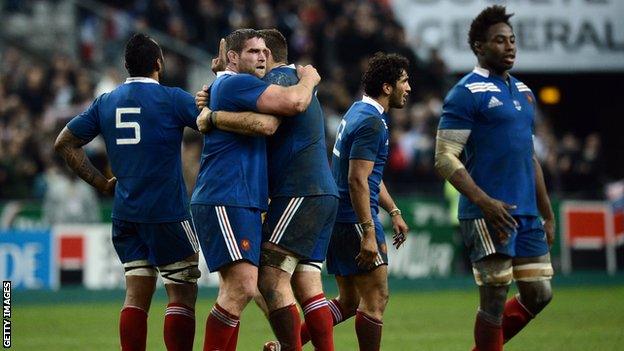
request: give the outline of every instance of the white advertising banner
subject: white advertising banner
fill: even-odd
[[[396,16],[406,29],[409,42],[421,53],[427,54],[430,49],[437,48],[453,73],[470,71],[477,61],[467,42],[468,29],[473,18],[486,7],[496,4],[506,5],[509,12],[515,13],[511,20],[517,40],[518,50],[514,71],[530,72],[624,71],[624,0],[619,0],[392,0],[392,6]]]
[[[115,251],[112,241],[110,224],[100,224],[96,225],[58,225],[53,228],[54,236],[61,246],[63,241],[79,238],[81,243],[81,248],[76,249],[76,263],[72,265],[78,269],[82,268],[83,272],[83,283],[86,288],[91,289],[103,289],[124,288],[124,269]],[[199,286],[208,287],[214,287],[218,286],[218,274],[210,274],[201,253],[199,267],[203,275],[198,282]],[[163,284],[159,277],[159,285]],[[71,264],[72,262],[65,258]],[[63,256],[59,259],[63,260]]]

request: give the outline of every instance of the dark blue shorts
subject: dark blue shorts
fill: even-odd
[[[466,220],[460,220],[460,227],[462,236],[465,244],[469,249],[471,261],[476,262],[487,256],[497,253],[513,257],[535,257],[544,255],[549,252],[549,247],[546,239],[546,235],[540,218],[535,216],[513,216],[519,226],[511,234],[509,239],[505,244],[501,243],[494,231],[485,221],[483,218]]]
[[[185,220],[181,222],[165,223],[138,223],[112,219],[112,240],[116,251],[122,263],[132,262],[138,260],[146,260],[156,266],[169,264],[181,261],[198,252],[199,244],[192,220]]]
[[[192,204],[191,211],[195,223],[203,254],[210,272],[214,272],[233,262],[245,260],[257,266],[259,262],[262,223],[260,210],[253,208]]]
[[[378,256],[372,269],[364,269],[358,266],[355,258],[359,254],[360,248],[361,235],[362,231],[358,223],[335,223],[327,255],[327,269],[328,273],[340,276],[346,276],[370,272],[373,269],[379,266],[388,264],[387,248],[385,240],[385,235],[381,222],[375,217],[375,226],[376,238],[378,246]]]
[[[268,241],[294,253],[301,258],[302,262],[308,261],[321,262],[325,260],[330,238],[338,207],[338,198],[330,195],[299,197],[294,198],[284,197],[272,198],[263,228],[263,241]]]

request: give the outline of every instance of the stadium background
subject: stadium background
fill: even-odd
[[[129,34],[139,30],[152,34],[165,50],[166,70],[162,84],[182,87],[191,93],[214,78],[208,66],[220,38],[238,27],[277,28],[288,37],[291,62],[315,64],[323,78],[318,94],[326,116],[328,145],[332,145],[337,123],[352,101],[361,96],[360,77],[368,56],[377,51],[399,52],[409,58],[412,95],[406,109],[391,111],[391,153],[384,177],[413,231],[405,248],[390,252],[391,298],[384,331],[384,349],[468,350],[476,298],[450,209],[455,195],[447,192],[433,170],[434,137],[444,95],[461,75],[469,71],[476,62],[465,41],[469,21],[485,6],[505,2],[516,15],[513,19],[518,42],[518,59],[513,73],[533,89],[541,105],[535,129],[536,152],[542,163],[559,222],[557,242],[553,248],[555,298],[550,307],[508,348],[514,350],[624,350],[624,301],[624,197],[624,142],[619,104],[624,81],[624,2],[616,0],[487,1],[483,0],[390,0],[366,1],[310,0],[300,1],[130,0],[126,1],[60,0],[52,1],[0,0],[0,249],[0,277],[13,282],[13,346],[20,350],[107,350],[116,348],[116,320],[123,294],[123,273],[110,243],[110,198],[99,196],[83,182],[69,174],[53,153],[52,141],[67,120],[84,109],[98,95],[112,89],[126,78],[121,55]],[[244,316],[240,350],[255,350],[272,334],[253,305]],[[200,135],[190,132],[185,136],[183,156],[187,187],[193,188],[202,141]],[[203,335],[203,320],[214,297],[217,277],[204,274],[198,307],[198,336]],[[159,335],[163,297],[161,289],[150,316],[150,349],[162,349]],[[336,328],[337,350],[355,349],[352,324]],[[103,143],[96,141],[87,147],[90,158],[102,171],[108,171]],[[336,293],[331,280],[327,279],[328,291]]]

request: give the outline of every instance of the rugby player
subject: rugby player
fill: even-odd
[[[225,40],[227,63],[225,71],[219,72],[210,90],[210,110],[204,109],[199,119],[217,127],[205,136],[199,175],[191,202],[191,209],[197,226],[203,253],[211,271],[219,271],[221,278],[219,295],[206,323],[204,350],[218,350],[235,349],[240,313],[256,293],[261,237],[261,212],[267,209],[268,189],[265,139],[256,133],[257,122],[252,119],[245,132],[236,134],[221,123],[227,121],[228,113],[218,114],[211,111],[223,111],[238,112],[249,111],[282,116],[291,116],[304,112],[312,100],[313,91],[321,78],[312,66],[300,67],[297,71],[301,79],[297,84],[287,87],[267,83],[259,79],[266,74],[266,44],[259,32],[251,29],[241,29],[231,33]],[[292,312],[289,308],[271,312],[270,319],[281,320],[291,318]],[[260,135],[271,135],[274,131],[274,127],[262,130]],[[275,117],[264,115],[266,121],[276,121]],[[263,251],[262,260],[267,260]]]
[[[532,136],[536,108],[534,95],[528,87],[509,73],[515,61],[516,50],[515,35],[504,6],[492,6],[483,10],[472,22],[469,33],[469,43],[479,63],[472,72],[462,78],[447,95],[438,129],[435,156],[435,168],[462,194],[459,204],[460,227],[464,241],[469,250],[476,282],[479,287],[480,303],[474,328],[475,350],[498,351],[548,304],[552,297],[550,281],[553,273],[549,252],[554,236],[555,221],[540,165],[534,153]],[[505,302],[512,279],[516,281],[519,294]],[[464,163],[459,159],[464,152]]]
[[[197,109],[192,96],[180,89],[161,86],[159,80],[164,68],[163,52],[154,40],[143,34],[135,34],[127,43],[125,50],[125,66],[130,76],[124,83],[111,92],[98,97],[86,111],[72,119],[60,133],[55,144],[55,149],[78,176],[105,194],[114,193],[112,217],[112,241],[125,270],[126,295],[119,322],[121,349],[125,351],[146,350],[147,318],[158,273],[162,276],[169,300],[165,313],[164,337],[167,350],[192,350],[195,330],[195,306],[197,291],[196,279],[200,277],[198,258],[199,245],[188,208],[188,200],[181,167],[181,144],[184,127],[196,128]],[[91,164],[82,147],[99,135],[103,136],[114,177],[107,178]]]
[[[390,108],[403,108],[411,89],[407,79],[408,60],[400,55],[378,53],[371,58],[363,79],[364,97],[352,105],[343,118],[338,129],[335,145],[333,149],[332,172],[337,183],[340,197],[337,218],[334,226],[327,256],[327,271],[336,277],[340,296],[330,301],[335,325],[356,314],[355,327],[360,350],[380,350],[383,316],[388,299],[387,266],[388,262],[384,231],[378,218],[379,204],[390,214],[394,231],[394,244],[398,249],[404,241],[408,228],[382,180],[383,171],[388,155],[388,140],[387,113]]]

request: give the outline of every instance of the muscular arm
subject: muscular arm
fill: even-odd
[[[87,156],[82,146],[86,144],[86,142],[74,136],[66,126],[58,136],[55,142],[55,150],[65,161],[70,168],[82,179],[103,193],[107,194],[111,193],[115,185],[115,178],[108,179],[97,169],[93,165]]]
[[[300,81],[295,85],[287,87],[271,84],[262,94],[257,101],[257,107],[259,112],[273,115],[286,116],[293,116],[305,111],[311,102],[315,87],[321,79],[315,69],[310,66],[305,67],[297,70],[300,75]]]
[[[216,111],[212,121],[210,121],[210,116],[211,110],[207,108],[203,108],[197,119],[197,125],[200,132],[207,133],[213,128],[244,135],[253,136],[270,136],[274,134],[281,122],[280,118],[270,115],[252,112],[238,112]]]
[[[507,210],[514,209],[515,205],[506,204],[501,201],[492,198],[487,194],[476,184],[459,159],[459,157],[467,141],[470,134],[470,130],[439,130],[436,139],[435,162],[435,169],[446,179],[461,193],[480,208],[486,220],[497,232],[501,240],[505,240],[509,234],[509,230],[513,230],[517,224],[511,215]]]
[[[353,208],[360,223],[368,221],[372,219],[370,204],[370,191],[368,181],[368,177],[372,172],[374,165],[373,161],[358,159],[353,159],[349,161],[348,181],[349,187],[349,192]]]

